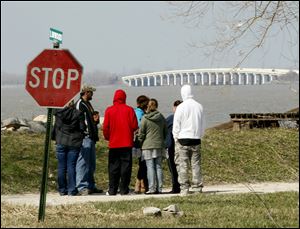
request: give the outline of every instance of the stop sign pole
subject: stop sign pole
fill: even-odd
[[[47,182],[49,166],[49,154],[50,136],[52,135],[50,135],[52,127],[53,108],[48,108],[46,134],[45,140],[44,157],[43,167],[42,178],[41,188],[40,195],[39,212],[38,221],[44,221],[45,217],[46,194],[47,192]]]

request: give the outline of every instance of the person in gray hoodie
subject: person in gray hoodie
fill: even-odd
[[[146,161],[147,170],[147,174],[149,189],[145,194],[153,194],[162,193],[163,181],[162,162],[162,158],[165,148],[165,140],[168,132],[166,121],[163,115],[157,110],[158,104],[157,100],[152,98],[149,102],[147,112],[143,117],[141,121],[141,124],[138,135],[138,138],[141,143],[142,154],[142,158]]]

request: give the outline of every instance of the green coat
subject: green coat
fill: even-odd
[[[141,121],[141,125],[139,130],[138,139],[140,142],[142,150],[143,149],[150,149],[165,148],[165,141],[167,134],[167,126],[166,121],[163,115],[158,111],[155,111],[148,113],[143,116]]]

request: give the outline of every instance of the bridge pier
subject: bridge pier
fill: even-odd
[[[201,85],[204,85],[204,82],[203,75],[204,74],[200,73],[200,77]]]
[[[195,85],[198,84],[197,79],[197,74],[193,72],[194,78],[194,83]]]
[[[145,78],[141,77],[141,85],[143,88],[144,84],[144,79]]]
[[[253,74],[253,85],[257,85],[256,84],[257,77],[256,74]]]

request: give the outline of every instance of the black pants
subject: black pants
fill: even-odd
[[[120,194],[128,194],[129,192],[129,186],[131,178],[132,164],[132,148],[110,148],[109,151],[108,172],[109,170],[109,195],[113,195],[117,194],[118,188],[119,186],[120,190]]]
[[[175,156],[175,147],[171,147],[167,149],[169,150],[168,151],[169,157],[167,161],[168,161],[168,166],[171,174],[172,184],[172,191],[179,192],[180,192],[180,185],[178,181],[178,173],[176,167],[174,158]]]
[[[141,157],[137,160],[139,160],[139,164],[137,176],[137,179],[142,180],[144,181],[145,189],[147,192],[148,190],[148,186],[147,171],[146,161],[144,159],[142,162]]]

